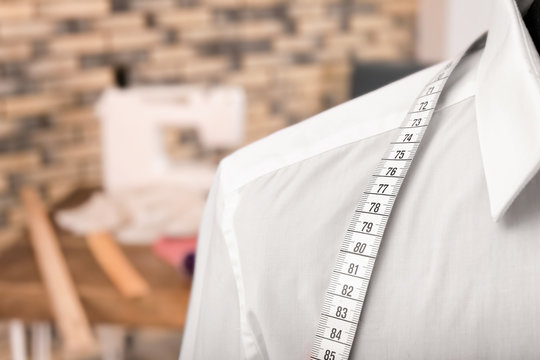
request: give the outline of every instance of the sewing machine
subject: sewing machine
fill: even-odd
[[[215,171],[214,167],[194,162],[175,164],[168,158],[162,143],[162,127],[195,128],[200,140],[207,149],[234,148],[242,144],[244,131],[245,115],[245,97],[242,88],[227,86],[206,87],[202,86],[165,86],[157,87],[107,90],[97,104],[96,111],[101,121],[102,131],[103,180],[107,192],[111,192],[155,184],[174,184],[186,186],[193,189],[206,190],[210,187]]]

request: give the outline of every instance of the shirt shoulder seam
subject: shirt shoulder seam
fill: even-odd
[[[320,152],[310,155],[306,157],[290,163],[283,164],[282,166],[276,167],[270,170],[260,174],[250,179],[240,186],[234,188],[230,191],[239,190],[260,178],[292,166],[294,166],[309,160],[323,155],[330,152],[335,151],[347,146],[377,137],[389,132],[393,131],[397,129],[397,127],[385,130],[378,133],[370,135],[366,137],[361,138],[341,144],[335,146],[331,148],[325,149]]]

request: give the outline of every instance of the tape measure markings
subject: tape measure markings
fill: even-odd
[[[310,359],[319,360],[347,360],[351,350],[381,241],[391,212],[397,196],[431,119],[441,93],[446,82],[457,62],[448,63],[424,88],[405,117],[398,136],[390,145],[375,170],[355,209],[338,253],[324,300]]]

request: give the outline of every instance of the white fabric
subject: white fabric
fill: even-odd
[[[155,242],[161,236],[188,236],[196,234],[200,223],[204,205],[204,198],[200,193],[181,186],[167,185],[160,186],[146,187],[128,190],[111,194],[107,193],[96,193],[85,203],[77,207],[60,211],[55,214],[56,221],[62,228],[83,236],[93,232],[107,231],[115,234],[116,239],[123,243],[134,244],[147,244]]]
[[[540,160],[540,94],[538,90],[538,58],[515,4],[510,0],[497,0],[487,44],[463,60],[449,80],[414,163],[402,188],[384,236],[350,359],[540,359],[540,177],[537,173]],[[203,215],[192,294],[180,359],[309,359],[324,295],[339,248],[355,206],[373,171],[419,91],[443,63],[341,105],[241,149],[222,161]]]

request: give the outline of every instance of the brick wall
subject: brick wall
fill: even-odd
[[[54,202],[78,186],[100,184],[100,130],[91,108],[103,89],[114,85],[118,77],[127,78],[130,85],[197,82],[238,84],[245,87],[248,95],[247,143],[348,99],[350,62],[354,60],[393,60],[411,58],[416,0],[63,0],[0,0],[0,241],[18,235],[24,218],[16,196],[20,184],[30,183],[39,187],[48,202]],[[202,150],[194,133],[169,131],[163,137],[173,158],[195,158],[216,162],[225,152],[208,153]]]

